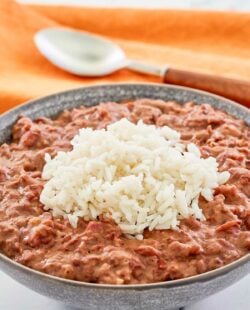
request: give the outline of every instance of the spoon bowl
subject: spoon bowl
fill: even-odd
[[[61,28],[48,28],[40,31],[35,34],[34,40],[37,47],[43,55],[55,65],[71,73],[82,76],[101,76],[109,74],[126,66],[128,61],[127,60],[124,52],[119,46],[110,41],[98,36],[82,32]]]

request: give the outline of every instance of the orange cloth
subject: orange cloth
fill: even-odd
[[[213,73],[241,79],[250,79],[250,14],[246,13],[163,10],[109,9],[36,6],[29,6],[21,5],[9,0],[0,0],[0,113],[12,107],[29,99],[70,88],[79,87],[90,84],[126,81],[159,81],[158,78],[146,76],[123,70],[103,78],[87,78],[77,77],[64,72],[50,64],[37,50],[33,42],[33,36],[36,31],[44,27],[53,26],[67,26],[103,35],[112,39],[124,49],[129,57],[142,60],[161,65],[169,64],[178,68],[197,70],[209,73]]]

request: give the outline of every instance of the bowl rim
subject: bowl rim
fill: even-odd
[[[216,277],[221,276],[246,263],[249,262],[250,257],[250,253],[249,253],[230,263],[218,268],[199,274],[185,278],[152,283],[140,284],[105,284],[91,283],[82,281],[72,280],[51,275],[31,268],[16,262],[0,252],[0,260],[9,265],[12,265],[18,269],[20,269],[24,272],[29,272],[41,277],[45,280],[50,279],[62,283],[75,286],[86,287],[97,289],[138,289],[166,288],[180,286],[190,284],[196,282],[204,282],[212,279]],[[223,101],[250,115],[250,109],[231,100],[208,92],[188,87],[167,84],[147,82],[123,82],[119,83],[112,83],[91,85],[87,85],[82,87],[78,87],[63,91],[57,92],[44,96],[29,100],[21,104],[15,106],[1,114],[0,115],[0,120],[12,113],[19,112],[22,108],[31,106],[39,101],[43,101],[55,98],[56,97],[87,89],[104,88],[130,86],[136,85],[137,86],[154,86],[162,88],[170,88],[177,91],[184,91],[191,92],[215,98],[215,99]]]
[[[117,83],[113,82],[114,83],[104,83],[92,85],[88,85],[80,87],[71,88],[63,91],[55,92],[51,93],[47,95],[28,100],[20,104],[14,106],[0,114],[0,120],[5,117],[9,114],[19,110],[24,107],[35,104],[39,101],[42,101],[52,99],[57,96],[65,95],[87,89],[106,88],[115,87],[134,86],[132,85],[145,87],[146,86],[155,86],[161,88],[170,88],[174,90],[184,91],[191,92],[206,96],[211,97],[215,99],[223,101],[246,113],[250,116],[250,108],[228,98],[205,91],[189,87],[176,85],[159,83],[155,82],[121,82]],[[231,113],[225,111],[229,114]]]

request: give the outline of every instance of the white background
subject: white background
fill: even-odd
[[[81,5],[103,6],[138,7],[157,8],[155,7],[174,8],[186,8],[209,9],[226,9],[243,11],[246,10],[250,10],[250,0],[19,0],[19,2],[28,3],[52,4]],[[73,309],[35,293],[19,284],[0,271],[0,310],[71,310]],[[194,305],[187,307],[186,310],[250,310],[250,276],[248,275],[239,282],[224,290]]]
[[[17,0],[20,2],[26,3],[53,4],[76,5],[106,6],[116,6],[135,7],[154,8],[158,7],[181,8],[192,8],[213,9],[217,9],[246,10],[250,10],[250,0]]]

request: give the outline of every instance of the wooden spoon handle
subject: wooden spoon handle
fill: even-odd
[[[198,89],[203,90],[217,94],[233,100],[242,104],[250,108],[250,82],[228,78],[211,75],[204,74],[182,70],[175,69],[169,68],[166,72],[164,76],[164,83],[179,85]]]

